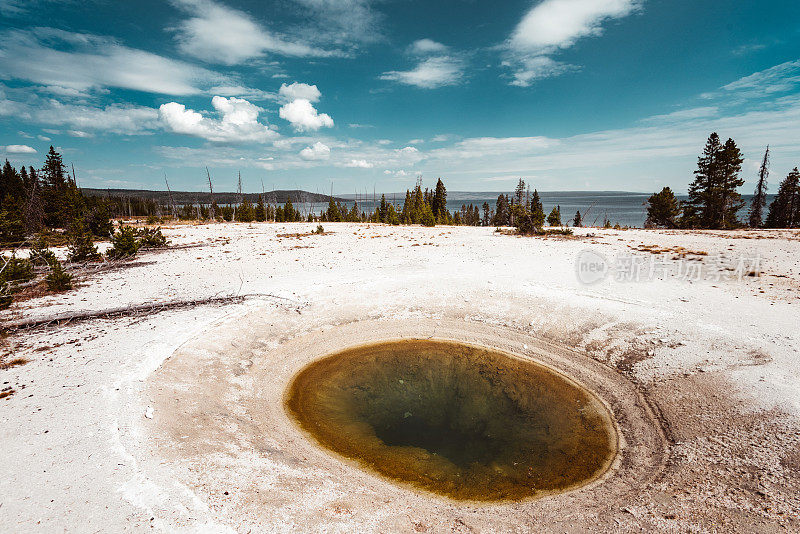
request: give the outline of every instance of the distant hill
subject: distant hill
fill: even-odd
[[[86,196],[106,196],[138,198],[155,200],[166,205],[169,201],[169,193],[164,191],[129,189],[110,189],[80,188]],[[266,192],[264,196],[265,202],[276,202],[282,204],[291,199],[293,203],[311,202],[318,203],[327,203],[331,197],[326,195],[299,190],[276,190]],[[172,197],[175,204],[180,205],[200,203],[206,204],[210,203],[210,193],[206,191],[202,192],[172,191]],[[236,204],[239,200],[239,194],[232,192],[218,192],[214,191],[214,201],[219,205],[228,204]],[[244,193],[243,197],[253,203],[257,201],[259,193]],[[338,201],[343,201],[344,199],[337,197],[333,198]]]

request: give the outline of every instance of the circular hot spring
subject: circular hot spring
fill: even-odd
[[[409,340],[361,346],[333,354],[308,365],[296,375],[285,395],[286,406],[293,419],[324,447],[390,479],[457,500],[502,501],[539,497],[580,487],[605,474],[617,453],[618,434],[611,413],[596,396],[568,377],[542,364],[486,348],[445,341]]]

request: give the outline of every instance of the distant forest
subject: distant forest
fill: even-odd
[[[166,191],[127,189],[102,189],[80,187],[81,192],[86,196],[127,198],[152,201],[165,206],[171,203],[181,206],[188,204],[210,203],[211,197],[210,192]],[[308,202],[319,203],[327,203],[331,196],[299,190],[275,190],[263,193],[263,197],[270,203],[284,204],[289,200],[298,203]],[[254,204],[258,201],[259,193],[213,192],[213,201],[219,204],[237,204],[246,200]],[[332,197],[338,201],[345,200],[337,197]]]

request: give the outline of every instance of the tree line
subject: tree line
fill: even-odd
[[[694,174],[695,178],[689,185],[687,201],[679,201],[668,186],[648,198],[646,227],[713,229],[732,229],[747,226],[753,228],[800,228],[800,173],[796,166],[781,183],[776,196],[770,204],[765,218],[763,213],[766,206],[770,151],[768,146],[759,169],[757,185],[749,208],[747,221],[740,220],[738,213],[746,204],[738,190],[745,182],[740,176],[744,158],[734,140],[730,138],[723,144],[717,132],[710,135],[700,156]]]

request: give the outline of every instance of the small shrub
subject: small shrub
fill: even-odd
[[[154,215],[148,215],[146,221],[148,225],[151,225],[160,224],[163,222],[161,218]]]
[[[111,237],[112,246],[107,253],[110,258],[121,258],[135,255],[138,251],[140,244],[138,237],[138,232],[132,227],[123,225]]]
[[[71,262],[82,262],[95,260],[101,257],[93,241],[92,234],[86,228],[82,222],[78,221],[71,229],[69,238],[68,259]]]
[[[18,284],[29,281],[34,278],[33,265],[29,260],[20,259],[13,256],[9,258],[5,257],[0,258],[0,268],[3,268],[0,272],[0,309],[4,309],[9,307],[13,301],[13,295],[18,289]]]
[[[24,259],[17,258],[13,256],[10,258],[3,258],[0,262],[0,268],[5,265],[0,276],[0,281],[10,283],[21,283],[29,281],[34,278],[33,265],[31,261]]]
[[[322,234],[324,233],[324,229],[322,225],[320,224],[319,223],[315,231],[313,232],[316,234]]]
[[[48,289],[52,291],[64,291],[72,288],[72,275],[66,272],[63,268],[60,262],[56,260],[54,263],[50,264],[50,271],[45,279]]]
[[[154,229],[144,228],[140,229],[137,234],[139,242],[139,247],[144,249],[165,247],[167,243],[166,237],[162,233],[160,227]]]
[[[55,255],[48,247],[48,243],[44,236],[40,234],[34,240],[31,245],[30,252],[30,261],[35,266],[45,266],[50,265],[57,260]]]

